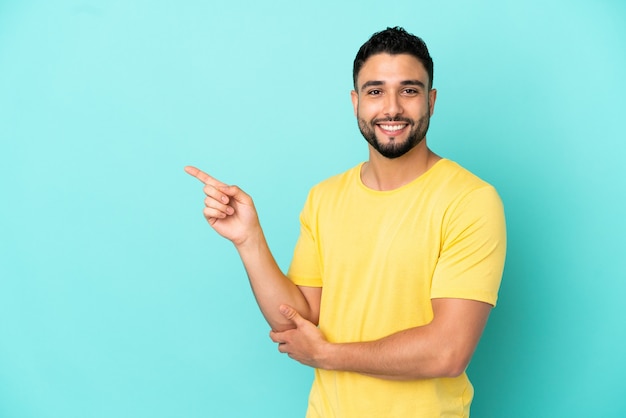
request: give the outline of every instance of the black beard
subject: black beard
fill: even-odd
[[[358,120],[359,129],[366,141],[377,151],[383,156],[389,159],[394,159],[402,156],[419,144],[425,137],[429,127],[429,114],[425,113],[416,124],[414,120],[408,118],[400,117],[381,119],[375,119],[368,123],[363,119],[359,117]],[[404,142],[398,143],[395,140],[388,144],[384,144],[378,141],[375,130],[376,123],[398,121],[408,123],[411,128],[408,138]]]

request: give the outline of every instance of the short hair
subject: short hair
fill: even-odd
[[[370,39],[361,46],[355,58],[353,65],[353,81],[355,90],[358,90],[357,83],[357,77],[359,72],[367,60],[372,56],[381,53],[386,53],[391,55],[408,54],[414,57],[422,63],[429,77],[429,88],[432,88],[433,82],[433,61],[425,43],[421,38],[407,32],[403,28],[395,26],[373,34]]]

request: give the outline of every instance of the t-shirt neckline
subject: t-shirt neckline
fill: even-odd
[[[361,178],[361,173],[363,165],[367,162],[362,162],[355,168],[356,180],[360,188],[364,190],[369,193],[376,194],[390,194],[399,193],[406,189],[412,188],[415,184],[425,181],[428,177],[432,176],[432,173],[436,170],[438,166],[445,165],[441,162],[449,162],[448,158],[442,158],[435,163],[428,170],[409,182],[395,189],[389,190],[376,190],[369,187],[364,184]]]

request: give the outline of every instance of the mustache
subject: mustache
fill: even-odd
[[[396,117],[379,118],[372,120],[371,123],[372,126],[383,122],[404,122],[410,125],[410,126],[414,126],[415,125],[415,121],[409,118],[404,117],[400,116],[394,116]]]

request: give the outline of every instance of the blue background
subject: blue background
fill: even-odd
[[[0,1],[0,418],[97,417],[303,417],[312,371],[279,354],[267,336],[268,328],[257,309],[234,247],[217,236],[202,219],[202,185],[182,172],[185,165],[196,164],[226,182],[236,183],[254,196],[269,242],[280,265],[287,269],[298,231],[298,214],[310,186],[367,158],[366,146],[357,129],[349,99],[352,60],[359,46],[374,32],[397,24],[426,39],[435,62],[435,85],[439,93],[428,141],[435,151],[462,164],[497,187],[507,209],[509,252],[500,297],[469,371],[477,391],[472,411],[474,417],[625,417],[626,327],[625,198],[626,3],[618,1],[487,1],[395,2],[191,1]]]

